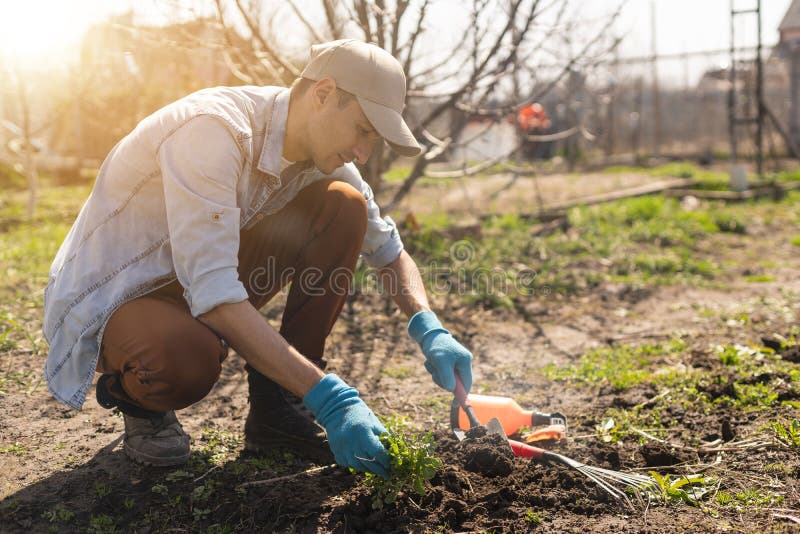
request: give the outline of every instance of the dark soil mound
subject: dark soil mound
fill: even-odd
[[[696,460],[696,456],[673,448],[666,444],[651,441],[642,445],[639,450],[645,461],[646,467],[669,467]]]
[[[515,456],[505,437],[497,434],[488,434],[485,427],[478,427],[469,431],[465,440],[460,443],[461,454],[465,458],[464,467],[469,471],[492,477],[509,475],[513,469]]]

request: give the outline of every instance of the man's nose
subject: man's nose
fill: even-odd
[[[374,146],[374,142],[370,140],[363,140],[354,145],[353,151],[355,158],[360,164],[366,164],[370,156]]]

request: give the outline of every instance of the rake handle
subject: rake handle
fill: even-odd
[[[549,457],[553,454],[541,448],[536,447],[514,440],[508,440],[508,441],[516,457],[532,458],[538,460],[553,460]]]
[[[468,395],[460,378],[458,371],[454,371],[456,386],[455,384],[454,396],[457,402],[467,415],[469,420],[470,428],[473,428],[481,425],[474,411],[468,398]]]

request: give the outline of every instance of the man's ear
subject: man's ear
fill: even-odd
[[[336,83],[334,79],[329,77],[326,77],[316,82],[312,88],[312,104],[315,110],[320,108],[331,98],[333,98],[336,92]]]

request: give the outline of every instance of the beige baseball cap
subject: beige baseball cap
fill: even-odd
[[[338,88],[355,95],[363,111],[373,126],[395,151],[404,156],[415,156],[422,150],[402,116],[402,112],[405,104],[406,80],[401,64],[389,53],[376,45],[353,39],[345,39],[311,46],[310,60],[300,76],[315,81],[328,77],[333,78]]]

